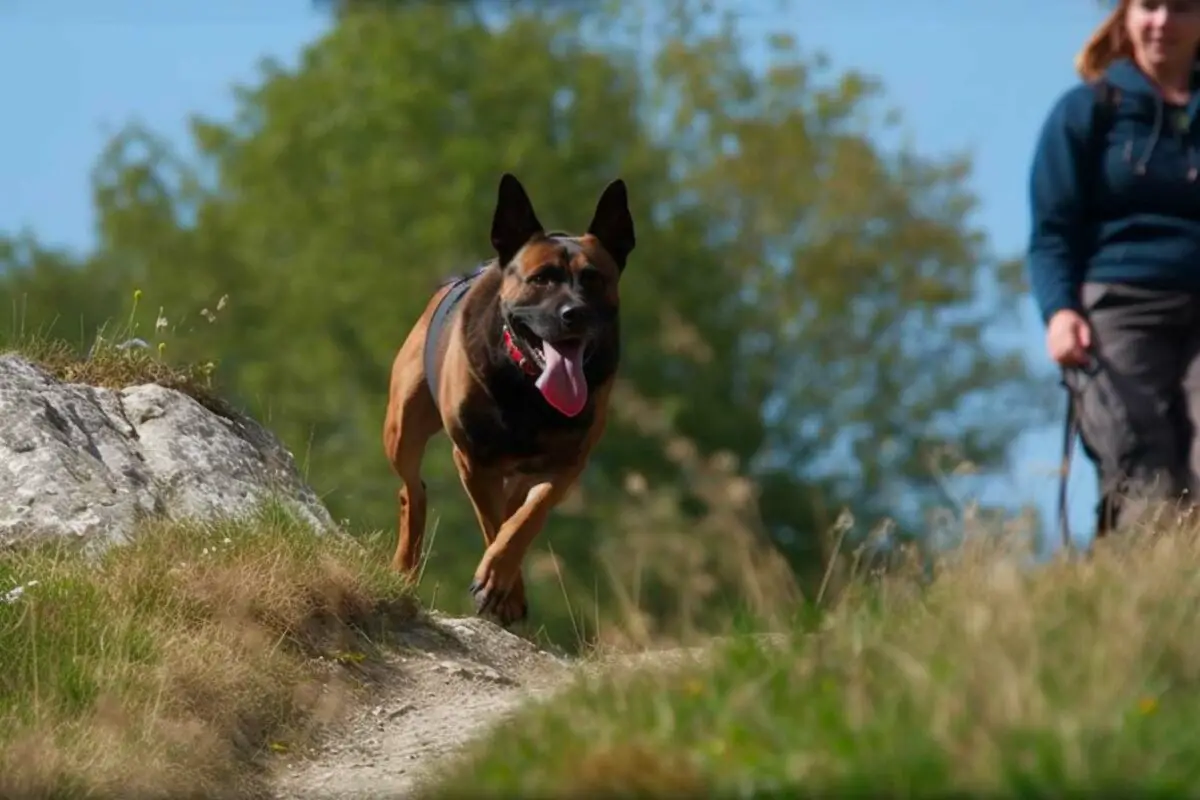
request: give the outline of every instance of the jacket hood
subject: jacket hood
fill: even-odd
[[[1160,96],[1157,88],[1131,58],[1125,57],[1116,60],[1109,65],[1104,74],[1105,80],[1125,93],[1132,95],[1138,95],[1159,100]],[[1200,107],[1200,60],[1198,60],[1192,71],[1190,84],[1192,95],[1187,108],[1189,115],[1194,118],[1198,107]]]

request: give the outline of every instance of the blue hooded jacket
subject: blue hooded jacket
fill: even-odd
[[[1193,94],[1186,108],[1166,103],[1131,59],[1115,61],[1105,72],[1107,82],[1116,89],[1114,104],[1103,110],[1095,87],[1082,82],[1062,94],[1046,118],[1036,146],[1029,183],[1031,226],[1027,265],[1034,297],[1044,321],[1063,308],[1081,311],[1079,292],[1083,280],[1137,284],[1200,292],[1200,131],[1196,121],[1200,103],[1200,72],[1193,73]]]

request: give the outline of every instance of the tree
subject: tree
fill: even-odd
[[[487,234],[497,177],[506,170],[521,176],[546,224],[571,229],[585,223],[597,190],[618,174],[629,184],[640,239],[622,286],[623,386],[663,418],[653,437],[631,398],[597,452],[579,503],[556,516],[538,549],[553,545],[586,591],[595,586],[597,545],[628,529],[628,481],[670,489],[677,520],[700,515],[709,503],[691,486],[679,450],[728,455],[758,485],[761,522],[804,577],[820,570],[819,535],[844,505],[869,519],[895,511],[911,529],[937,489],[922,458],[950,441],[985,469],[1001,464],[1006,444],[1038,414],[1024,365],[1015,354],[979,346],[983,332],[1010,313],[1021,289],[1018,269],[997,262],[968,222],[967,159],[936,160],[873,141],[888,126],[872,110],[879,83],[853,72],[832,76],[820,55],[806,55],[786,35],[771,35],[771,63],[762,74],[749,67],[746,45],[730,20],[685,0],[653,20],[654,4],[589,9],[587,18],[520,8],[496,22],[448,5],[420,4],[342,14],[293,71],[268,62],[257,85],[239,88],[234,120],[194,119],[192,132],[199,159],[183,159],[151,132],[131,127],[113,139],[94,175],[102,242],[76,285],[136,285],[184,334],[167,346],[178,358],[220,359],[218,376],[237,401],[262,415],[303,459],[335,514],[368,528],[394,529],[396,485],[378,440],[391,357],[437,281],[490,256]],[[431,446],[427,469],[434,514],[441,518],[428,575],[451,578],[438,594],[440,605],[465,604],[465,584],[482,546],[443,441]],[[552,582],[530,591],[541,619],[559,608]],[[648,24],[661,36],[649,61],[635,47]],[[223,318],[211,324],[198,314],[223,298]],[[33,270],[35,282],[61,273]]]

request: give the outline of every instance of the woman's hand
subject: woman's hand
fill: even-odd
[[[1092,335],[1090,327],[1082,315],[1073,310],[1064,309],[1055,313],[1048,322],[1046,337],[1047,349],[1051,358],[1059,365],[1065,367],[1086,365],[1089,360],[1088,350],[1092,344]]]

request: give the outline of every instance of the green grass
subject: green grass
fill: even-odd
[[[1003,553],[981,547],[940,568],[931,584],[903,575],[853,583],[815,629],[795,629],[780,646],[743,639],[715,649],[705,663],[671,671],[622,673],[581,681],[551,702],[527,709],[445,769],[424,791],[425,798],[643,796],[914,796],[974,792],[998,796],[1049,796],[1123,788],[1142,796],[1179,796],[1200,791],[1200,636],[1200,550],[1195,529],[1101,550],[1089,563],[1055,563],[1027,570]]]
[[[318,536],[275,507],[250,520],[217,524],[147,523],[133,544],[113,549],[91,562],[77,549],[50,546],[0,553],[0,593],[34,581],[15,602],[0,604],[0,797],[160,796],[246,797],[261,789],[265,756],[302,745],[320,722],[329,719],[376,655],[372,645],[418,610],[410,589],[388,566],[387,555],[346,536]]]

